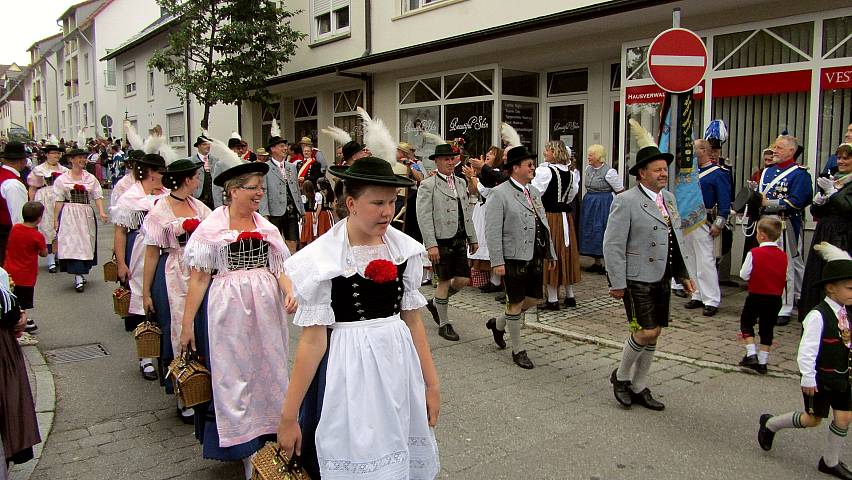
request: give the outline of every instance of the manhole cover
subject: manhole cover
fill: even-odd
[[[105,357],[110,355],[108,351],[102,344],[97,343],[56,349],[44,352],[45,357],[49,363],[54,364],[70,363],[75,362],[88,360]]]

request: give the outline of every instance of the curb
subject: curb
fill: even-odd
[[[56,399],[55,385],[52,373],[49,368],[43,355],[36,346],[23,346],[22,350],[25,358],[35,378],[35,385],[30,385],[35,393],[35,409],[42,442],[34,447],[34,459],[24,464],[14,466],[10,471],[10,480],[28,480],[37,466],[42,455],[43,449],[46,444],[54,422]]]
[[[625,344],[605,338],[566,330],[537,322],[526,321],[526,326],[532,329],[540,332],[552,334],[565,338],[577,341],[610,347],[621,350]],[[655,356],[661,358],[704,368],[710,368],[726,372],[736,372],[751,375],[750,373],[746,373],[738,366],[721,363],[702,360],[657,350]],[[790,373],[771,371],[762,376],[789,379],[800,379],[798,375]]]

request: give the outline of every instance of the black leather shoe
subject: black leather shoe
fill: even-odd
[[[610,382],[612,383],[614,395],[617,401],[622,405],[629,408],[633,403],[629,388],[631,383],[629,380],[621,381],[617,380],[617,369],[611,373]]]
[[[440,325],[440,321],[438,313],[433,301],[433,299],[431,299],[427,301],[426,309],[430,312],[431,316],[432,314],[433,319],[436,324]]]
[[[537,307],[543,310],[558,311],[560,310],[560,306],[558,302],[546,302],[542,304],[537,305],[539,306]]]
[[[760,416],[759,423],[760,425],[758,433],[758,442],[762,449],[766,451],[771,450],[775,434],[775,433],[765,426],[768,420],[772,418],[772,414],[765,413]]]
[[[790,320],[790,316],[778,316],[776,324],[778,326],[784,326],[789,324]]]
[[[695,309],[704,308],[704,304],[701,301],[692,299],[684,305],[684,308],[689,309]]]
[[[150,381],[154,381],[158,379],[158,376],[156,370],[153,370],[149,372],[147,372],[143,369],[148,366],[153,366],[153,365],[149,363],[144,365],[140,365],[140,371],[142,374],[142,376],[145,380]]]
[[[664,410],[665,406],[664,404],[658,401],[653,398],[649,389],[645,388],[640,392],[636,393],[631,391],[630,393],[632,400],[633,404],[637,404],[645,407],[651,410],[658,411]]]
[[[749,368],[753,368],[759,364],[759,361],[757,355],[745,355],[739,363],[739,366]]]
[[[83,293],[85,289],[85,284],[81,282],[75,284],[75,290],[79,293]]]
[[[502,287],[499,285],[494,285],[493,283],[489,282],[484,285],[479,287],[479,290],[483,293],[492,293],[502,291]]]
[[[585,268],[584,270],[589,273],[605,273],[605,271],[602,265],[598,264],[594,264],[590,266]]]
[[[56,265],[50,265],[48,268],[48,272],[51,273],[55,273],[57,272],[57,268]]]
[[[703,316],[710,317],[714,316],[718,311],[718,307],[710,306],[705,306],[702,313]]]
[[[522,368],[527,369],[533,369],[535,364],[529,359],[525,350],[523,350],[517,353],[512,352],[512,357],[515,364]]]
[[[818,469],[820,472],[828,474],[841,479],[852,480],[852,473],[849,469],[844,463],[840,462],[837,465],[830,467],[826,465],[823,458],[821,457],[818,465]]]
[[[766,375],[768,372],[768,368],[767,364],[758,364],[755,368],[756,372],[762,375]]]
[[[496,326],[496,318],[491,318],[486,322],[486,326],[492,333],[495,344],[497,345],[500,350],[505,349],[507,345],[504,339],[505,331],[498,330]]]
[[[191,408],[182,409],[176,406],[177,414],[178,418],[180,419],[182,423],[187,424],[194,424],[194,410]]]
[[[576,298],[572,297],[566,297],[563,303],[566,307],[570,307],[572,308],[577,306]]]
[[[438,328],[438,332],[440,336],[447,340],[454,341],[459,341],[459,336],[454,330],[451,324],[447,324]]]
[[[685,298],[688,296],[687,295],[683,289],[672,289],[671,292],[676,296],[681,298]]]

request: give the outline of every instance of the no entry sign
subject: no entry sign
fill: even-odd
[[[673,93],[677,93],[689,91],[699,84],[703,78],[707,67],[707,53],[706,48],[699,36],[690,30],[679,28],[673,28],[663,32],[657,36],[651,44],[648,54],[648,65],[651,77],[658,86],[664,90]]]

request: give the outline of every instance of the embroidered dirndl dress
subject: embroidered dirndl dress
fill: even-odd
[[[45,208],[42,220],[37,229],[43,234],[48,245],[52,243],[56,237],[56,231],[54,223],[56,195],[53,187],[55,178],[70,170],[58,163],[55,170],[51,170],[47,163],[42,163],[34,168],[27,179],[29,185],[37,189],[35,194],[33,200],[42,203]]]
[[[83,171],[80,179],[73,179],[70,170],[56,178],[53,187],[55,199],[64,203],[58,219],[59,227],[57,234],[57,257],[60,271],[76,274],[88,274],[92,266],[97,265],[97,221],[91,203],[103,197],[101,186],[95,177],[90,173]]]
[[[314,478],[333,479],[434,479],[440,470],[437,443],[428,422],[425,398],[425,385],[419,360],[409,329],[400,316],[400,311],[419,309],[427,303],[419,290],[422,273],[423,246],[391,226],[383,238],[384,244],[376,246],[350,246],[347,239],[346,220],[341,220],[328,232],[285,262],[285,270],[293,282],[299,301],[299,307],[294,322],[297,326],[327,325],[331,330],[327,353],[304,400],[300,420],[303,434],[302,455]],[[367,265],[376,259],[385,259],[396,265],[397,275],[392,281],[378,283],[364,276]]]
[[[289,254],[282,236],[276,227],[257,213],[252,214],[256,228],[253,232],[240,232],[230,229],[227,205],[216,209],[198,226],[184,249],[184,261],[187,266],[213,274],[207,293],[207,297],[196,318],[196,347],[211,372],[213,388],[213,402],[196,407],[196,437],[202,442],[202,454],[206,458],[228,461],[246,458],[261,448],[266,441],[274,440],[288,383],[288,332],[283,295],[277,279]]]

